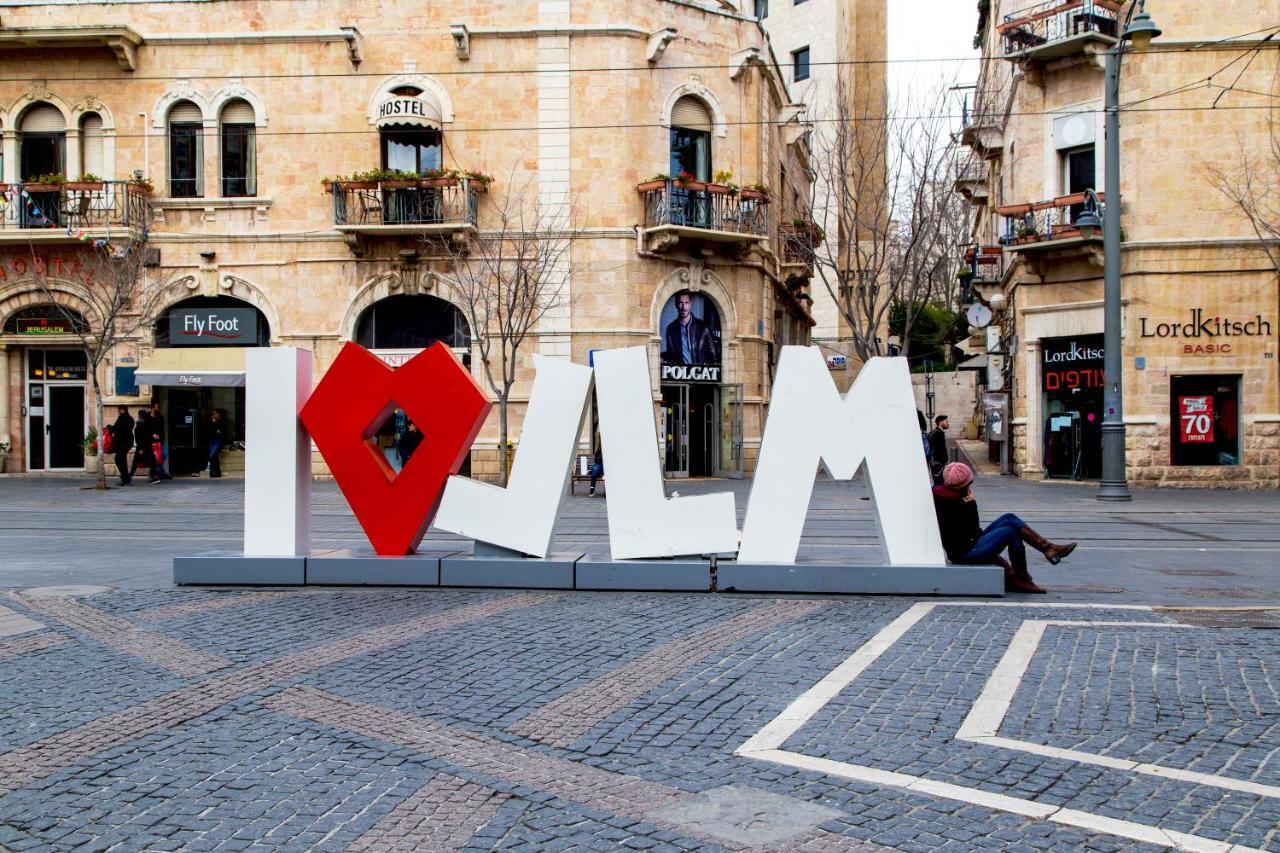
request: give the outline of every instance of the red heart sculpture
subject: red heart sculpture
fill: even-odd
[[[357,344],[347,342],[299,414],[377,554],[384,556],[401,556],[413,553],[435,516],[447,478],[458,471],[492,406],[486,395],[448,347],[437,342],[395,370]],[[422,430],[424,438],[398,476],[373,441],[379,427],[398,406]]]

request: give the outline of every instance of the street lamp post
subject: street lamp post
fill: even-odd
[[[1146,11],[1142,0],[1138,14],[1126,25],[1119,43],[1105,53],[1105,203],[1103,207],[1104,290],[1104,374],[1103,419],[1101,427],[1102,473],[1097,499],[1105,501],[1131,501],[1126,474],[1126,439],[1123,410],[1121,230],[1119,86],[1121,63],[1126,40],[1131,40],[1136,50],[1143,51],[1160,32]]]

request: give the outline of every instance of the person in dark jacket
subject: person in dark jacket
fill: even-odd
[[[407,419],[405,430],[400,436],[397,443],[397,450],[403,466],[407,463],[422,442],[424,435],[413,421]]]
[[[934,418],[935,429],[928,434],[930,468],[935,485],[943,485],[942,472],[949,460],[946,435],[946,431],[949,427],[949,419],[947,415],[939,415]]]
[[[134,420],[129,414],[126,406],[119,406],[117,419],[109,428],[111,432],[115,464],[120,478],[121,485],[126,486],[131,483],[132,475],[129,469],[129,451],[134,447]]]
[[[951,563],[972,565],[995,564],[1005,568],[1006,589],[1014,592],[1045,593],[1044,589],[1035,583],[1028,571],[1024,543],[1040,551],[1051,564],[1056,564],[1075,550],[1077,543],[1056,544],[1048,541],[1033,530],[1019,517],[1011,513],[1003,514],[984,529],[980,524],[978,507],[971,488],[974,476],[968,465],[959,462],[948,464],[943,471],[944,484],[933,488],[934,501],[942,543]],[[999,556],[1007,547],[1010,559]]]
[[[603,462],[602,449],[599,436],[597,434],[596,441],[596,445],[590,468],[590,484],[588,496],[595,496],[597,481],[604,473]]]
[[[218,478],[222,477],[220,465],[220,453],[226,442],[227,432],[227,425],[223,411],[215,408],[210,412],[210,419],[207,425],[208,445],[208,455],[207,462],[210,478]]]
[[[165,422],[159,402],[153,402],[150,407],[150,411],[148,423],[151,432],[162,445],[162,458],[156,460],[153,453],[152,481],[173,479],[164,467],[164,463],[168,454],[168,448],[165,442],[166,438],[165,431]]]
[[[140,409],[134,427],[134,444],[135,450],[131,466],[129,470],[130,480],[135,476],[139,467],[151,468],[151,434],[148,422],[150,413],[145,409]]]

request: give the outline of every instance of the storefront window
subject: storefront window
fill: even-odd
[[[1101,475],[1101,432],[1104,358],[1102,334],[1068,338],[1046,339],[1042,342],[1043,444],[1043,455],[1046,473],[1050,478],[1095,479]]]
[[[1229,466],[1240,464],[1239,423],[1239,376],[1173,376],[1170,385],[1172,465]]]
[[[398,295],[385,298],[366,309],[357,320],[355,338],[357,343],[369,349],[421,349],[441,341],[453,349],[464,349],[470,346],[469,328],[461,312],[445,300],[427,295]]]

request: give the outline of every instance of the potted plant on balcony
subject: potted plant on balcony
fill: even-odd
[[[1040,233],[1034,221],[1022,220],[1018,224],[1015,230],[1015,239],[1018,244],[1022,244],[1041,241],[1041,237]]]
[[[491,175],[472,170],[463,171],[463,176],[467,178],[471,187],[478,192],[487,192],[494,179]]]
[[[154,192],[154,186],[149,178],[140,176],[135,176],[129,180],[127,186],[129,191],[148,196]]]
[[[636,185],[637,192],[647,192],[664,189],[669,181],[671,181],[671,176],[664,173],[659,173],[644,181]]]
[[[741,197],[745,199],[767,202],[770,198],[770,189],[764,184],[757,183],[745,186],[741,190]]]
[[[732,171],[728,170],[721,170],[715,174],[713,183],[708,184],[706,189],[710,192],[718,194],[736,196],[740,192],[740,187],[732,181],[733,175]]]
[[[456,186],[461,175],[457,170],[440,167],[423,173],[419,180],[419,185],[424,188],[438,188]]]
[[[686,171],[682,171],[673,178],[674,183],[682,189],[703,190],[707,189],[707,183],[698,180],[696,176]]]
[[[101,177],[91,173],[81,173],[75,181],[67,181],[64,185],[66,189],[76,191],[99,191],[103,189],[104,183]]]

